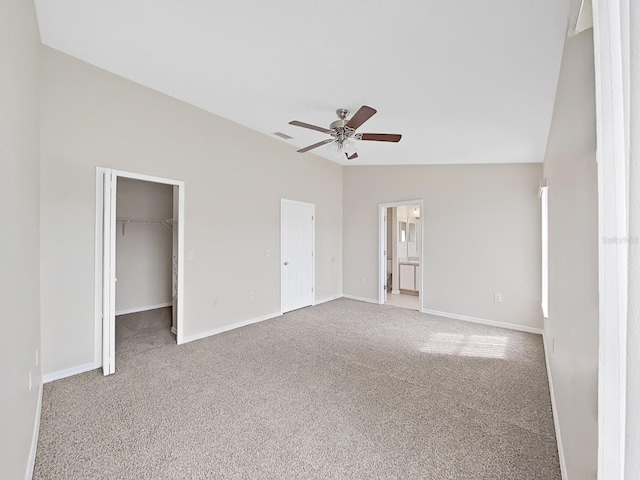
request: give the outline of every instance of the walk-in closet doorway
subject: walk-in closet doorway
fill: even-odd
[[[183,292],[184,230],[184,183],[180,181],[103,168],[97,168],[96,235],[96,355],[101,352],[104,375],[115,373],[117,342],[119,359],[134,356],[137,349],[160,342],[182,343]]]

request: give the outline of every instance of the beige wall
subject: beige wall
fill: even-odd
[[[597,385],[598,350],[598,237],[597,166],[595,160],[595,103],[592,29],[566,40],[551,130],[544,165],[544,174],[549,184],[549,314],[544,326],[553,381],[561,438],[569,479],[595,478],[597,466]]]
[[[36,366],[36,351],[40,343],[39,262],[39,205],[38,88],[39,39],[33,2],[20,0],[3,0],[0,5],[0,129],[0,162],[3,174],[3,183],[0,200],[4,206],[0,238],[0,249],[3,253],[3,264],[0,270],[0,285],[3,326],[0,350],[0,361],[3,366],[0,377],[0,477],[10,479],[23,479],[27,470],[41,381],[40,368]],[[33,388],[29,392],[28,375],[32,371]]]
[[[293,147],[96,68],[48,48],[43,48],[41,215],[42,257],[43,371],[49,373],[94,361],[94,267],[95,167],[102,166],[185,181],[185,250],[193,253],[193,260],[185,262],[185,337],[280,311],[279,217],[282,197],[316,204],[316,299],[321,300],[342,294],[342,166],[308,154],[298,154]],[[255,291],[255,301],[249,301],[249,291]],[[274,253],[266,258],[266,248]]]
[[[378,262],[378,204],[424,198],[424,209],[421,213],[421,221],[424,225],[421,260],[424,279],[422,291],[425,309],[462,315],[538,328],[542,328],[540,302],[540,216],[537,192],[541,169],[541,164],[363,167],[346,167],[344,174],[344,228],[344,294],[377,300]],[[494,303],[494,293],[502,293],[503,303]],[[365,277],[366,284],[361,283],[360,278]]]
[[[116,313],[158,305],[172,303],[172,270],[173,236],[172,231],[162,224],[143,224],[139,223],[123,224],[118,223],[116,230]],[[119,178],[117,184],[117,219],[128,220],[166,220],[173,218],[173,186],[164,184],[134,180],[126,178]]]

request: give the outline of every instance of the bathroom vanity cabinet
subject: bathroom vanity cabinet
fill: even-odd
[[[420,288],[420,266],[418,262],[399,262],[399,288],[401,291],[414,292],[419,292]]]

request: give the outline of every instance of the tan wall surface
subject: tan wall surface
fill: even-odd
[[[0,284],[3,326],[0,360],[4,366],[0,379],[0,477],[10,479],[25,478],[36,417],[38,394],[41,383],[40,367],[36,366],[36,350],[40,345],[39,234],[39,205],[38,70],[40,42],[33,2],[20,0],[3,0],[0,4],[0,162],[3,174],[3,185],[0,199],[5,206],[0,233],[0,248],[3,253],[3,264],[0,270]],[[32,373],[32,390],[28,385],[28,372]]]
[[[595,159],[595,103],[592,29],[566,40],[550,135],[544,165],[544,174],[549,184],[549,316],[544,326],[555,393],[557,412],[569,479],[595,478],[597,469],[597,380],[598,358],[598,230],[597,165]],[[553,341],[555,353],[550,352]]]
[[[118,223],[116,230],[116,313],[133,309],[138,309],[172,302],[172,259],[173,233],[163,224],[144,224],[138,223],[124,224]],[[164,184],[134,180],[126,178],[118,178],[117,187],[117,219],[126,220],[166,220],[173,218],[173,186]]]
[[[541,169],[541,164],[504,164],[500,165],[441,165],[377,167],[346,167],[344,175],[344,293],[377,300],[378,262],[378,204],[420,199],[424,199],[422,253],[424,309],[427,309],[538,328],[542,328],[540,302],[540,216],[537,192]],[[502,293],[503,303],[494,303],[494,293]],[[365,277],[366,284],[361,284],[361,277]]]
[[[293,147],[47,48],[43,47],[42,150],[41,232],[42,236],[43,371],[48,373],[94,361],[94,274],[95,168],[100,166],[185,181],[185,250],[193,253],[193,260],[185,262],[185,337],[280,311],[279,217],[282,197],[316,204],[316,300],[334,297],[342,293],[342,166],[311,155],[298,155]],[[249,291],[255,291],[255,301],[249,301]],[[266,248],[272,251],[272,257],[265,257]]]

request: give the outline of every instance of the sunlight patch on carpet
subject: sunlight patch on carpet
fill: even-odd
[[[509,340],[508,337],[502,336],[476,335],[470,335],[447,333],[436,333],[431,336],[429,341],[420,348],[422,352],[426,353],[448,355],[454,355],[470,357],[493,358],[505,358],[507,348]]]

